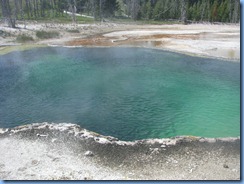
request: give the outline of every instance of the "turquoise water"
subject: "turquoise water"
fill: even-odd
[[[136,48],[40,48],[26,51],[12,53],[0,56],[0,127],[13,127],[19,125],[36,122],[75,123],[90,130],[106,135],[110,135],[123,140],[133,140],[149,138],[162,138],[183,135],[189,135],[209,137],[240,136],[240,63],[194,57],[168,52],[150,49]]]

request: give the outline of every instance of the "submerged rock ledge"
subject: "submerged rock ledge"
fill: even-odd
[[[43,180],[47,179],[90,180],[108,180],[115,179],[122,180],[135,179],[152,180],[156,179],[161,180],[240,180],[240,137],[232,138],[206,138],[190,136],[179,136],[171,138],[159,139],[149,139],[133,141],[122,141],[110,136],[104,136],[82,128],[78,125],[65,123],[60,124],[48,123],[37,123],[6,129],[0,129],[0,180],[37,179]]]

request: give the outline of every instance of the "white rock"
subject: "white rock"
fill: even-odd
[[[50,141],[53,143],[57,141],[57,140],[58,139],[54,138]]]
[[[96,140],[94,141],[101,143],[102,144],[106,144],[111,142],[105,138],[101,138],[103,137],[99,138]]]
[[[94,156],[93,152],[89,151],[86,151],[84,155],[87,156]]]
[[[2,130],[4,129],[0,129],[0,134],[2,134],[8,131],[8,129]]]

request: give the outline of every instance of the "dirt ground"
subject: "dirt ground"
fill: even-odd
[[[4,53],[4,50],[9,49],[9,46],[24,45],[16,42],[16,36],[23,34],[31,36],[36,40],[31,43],[26,43],[32,46],[37,45],[64,46],[73,47],[71,46],[82,47],[112,47],[116,46],[139,47],[144,47],[161,49],[184,53],[192,55],[220,58],[238,61],[240,60],[240,25],[223,25],[201,24],[195,24],[183,25],[179,24],[171,25],[137,25],[113,23],[91,24],[69,24],[43,23],[29,22],[26,27],[22,24],[18,24],[18,29],[12,29],[7,27],[3,24],[0,24],[0,29],[8,33],[11,33],[11,36],[5,37],[0,37],[0,52]],[[57,31],[61,34],[59,38],[44,40],[37,39],[35,34],[37,30],[53,31]],[[79,31],[76,33],[69,32],[73,30]]]
[[[117,140],[116,138],[103,136],[80,128],[78,125],[68,124],[53,124],[44,123],[23,126],[12,129],[0,129],[0,179],[5,180],[240,180],[240,138],[229,138],[215,139],[195,137],[177,137],[170,139],[153,139],[128,142]]]

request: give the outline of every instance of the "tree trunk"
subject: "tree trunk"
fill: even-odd
[[[201,7],[202,7],[201,16],[201,23],[203,20],[204,16],[206,7],[206,3],[204,2],[202,2]]]
[[[131,10],[131,15],[134,20],[136,20],[138,18],[138,14],[140,9],[140,4],[138,3],[141,3],[137,0],[132,0],[131,3],[131,8],[130,12]]]
[[[7,14],[6,9],[7,11],[6,7],[6,3],[5,0],[1,0],[0,3],[1,3],[2,15],[5,23],[6,22],[7,24]]]
[[[25,0],[26,6],[26,10],[28,18],[29,20],[30,18],[29,9],[29,5],[28,0]]]
[[[26,29],[26,23],[24,17],[23,3],[23,1],[22,0],[18,0],[19,4],[19,7],[21,16],[21,20],[24,20],[25,27]]]
[[[92,5],[93,12],[94,20],[98,19],[97,18],[96,7],[96,0],[93,0]]]
[[[233,12],[232,23],[238,23],[239,20],[238,15],[240,5],[240,1],[239,0],[235,0],[234,8]]]
[[[2,12],[4,19],[7,23],[9,27],[15,28],[15,25],[16,19],[12,17],[11,8],[9,2],[9,0],[1,0],[0,2],[0,4],[1,2]]]
[[[36,1],[36,9],[37,17],[40,17],[39,5],[39,1],[38,0],[34,0]]]
[[[181,0],[181,21],[185,24],[187,24],[187,0]]]
[[[73,5],[72,12],[73,22],[76,23],[76,17],[77,7],[76,0],[73,0]]]
[[[16,20],[18,19],[19,8],[18,4],[18,0],[15,0],[14,3],[15,7],[14,11],[14,15]]]
[[[41,8],[40,7],[41,17],[45,17],[45,9],[44,11],[45,6],[44,8],[45,5],[44,2],[45,4],[44,0],[40,0]]]
[[[37,17],[37,5],[36,0],[33,0],[33,8],[35,20]]]
[[[72,14],[72,22],[75,23],[76,23],[76,14],[75,16],[76,13],[76,9],[77,11],[76,6],[76,0],[72,0],[74,1],[72,3],[71,0],[68,1],[69,9],[69,10]]]
[[[126,8],[127,12],[127,16],[130,17],[131,15],[131,4],[132,4],[130,0],[126,0],[126,4],[127,10]]]
[[[32,6],[31,2],[28,0],[28,5],[30,13],[30,16],[33,17],[33,13]]]
[[[229,0],[229,21],[232,22],[232,0]]]
[[[99,10],[100,20],[102,23],[103,19],[103,13],[102,4],[103,4],[102,0],[100,0],[99,3]]]

